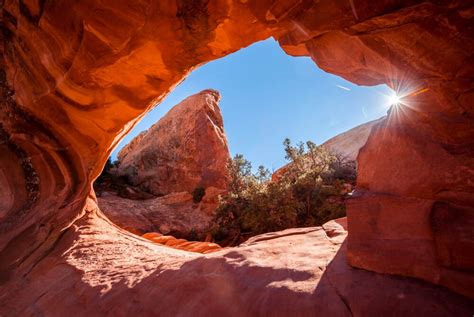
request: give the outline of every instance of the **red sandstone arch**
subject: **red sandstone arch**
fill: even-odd
[[[416,277],[444,286],[473,298],[474,238],[474,187],[473,50],[473,1],[390,1],[329,0],[153,1],[81,1],[7,0],[2,2],[0,151],[0,281],[7,286],[20,276],[25,276],[56,248],[62,235],[75,227],[76,220],[86,215],[98,219],[102,217],[96,206],[91,186],[113,148],[124,134],[194,68],[273,35],[289,55],[309,55],[320,68],[362,85],[387,84],[396,90],[408,91],[404,106],[391,112],[387,120],[377,126],[359,156],[358,194],[351,204],[348,214],[349,228],[348,261],[354,266],[377,272]]]

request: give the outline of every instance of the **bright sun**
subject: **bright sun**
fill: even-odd
[[[393,94],[388,97],[389,99],[389,105],[396,105],[400,103],[401,102],[401,98],[397,95],[395,93]]]

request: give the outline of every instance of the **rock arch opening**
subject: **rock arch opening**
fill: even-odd
[[[356,126],[385,116],[390,105],[389,98],[393,91],[385,85],[373,86],[357,86],[339,77],[325,72],[318,68],[309,56],[293,57],[286,54],[274,39],[269,38],[202,66],[192,72],[156,107],[145,116],[142,120],[121,142],[112,154],[112,160],[116,159],[119,151],[142,131],[146,130],[161,118],[171,109],[186,98],[203,90],[210,89],[217,90],[222,97],[219,102],[231,153],[246,153],[257,166],[261,164],[276,169],[286,163],[283,157],[276,161],[271,160],[281,148],[281,143],[286,136],[297,142],[310,139],[319,144]],[[257,153],[248,153],[257,146],[268,155],[257,159]],[[281,118],[288,118],[286,122]]]
[[[366,123],[385,116],[388,109],[390,89],[386,86],[360,87],[320,70],[309,57],[294,57],[287,55],[274,39],[267,39],[218,60],[209,63],[192,72],[154,109],[147,114],[114,151],[106,168],[94,185],[100,208],[112,221],[121,227],[141,235],[152,232],[186,239],[236,244],[254,235],[288,228],[321,225],[333,218],[345,216],[344,203],[355,184],[355,168],[358,151],[365,143],[374,122]],[[298,157],[286,157],[283,141],[287,138],[293,141],[292,146],[301,141],[311,141],[322,145],[334,157],[323,160],[331,166],[323,167],[323,163],[313,164],[323,156],[312,149],[313,160],[307,159],[305,168],[282,168]],[[252,175],[243,176],[244,170],[239,171],[242,188],[230,193],[226,191],[230,179],[227,174],[227,162],[237,154],[243,154],[245,160],[252,164]],[[230,197],[238,196],[247,201],[245,210]],[[200,188],[203,192],[204,203],[195,199],[193,193]],[[229,230],[243,232],[240,238],[227,238]],[[224,210],[232,211],[232,216],[224,217]],[[265,174],[256,175],[258,165]],[[290,178],[299,181],[290,186]]]
[[[42,296],[42,276],[50,277],[59,290],[73,293],[81,281],[91,286],[80,295],[69,297],[71,307],[85,313],[88,308],[80,303],[81,296],[96,300],[99,296],[93,287],[101,284],[118,298],[129,298],[126,286],[145,286],[154,280],[146,265],[124,262],[112,266],[114,252],[127,253],[133,258],[137,249],[175,264],[182,255],[152,248],[112,226],[98,211],[91,187],[114,146],[133,125],[195,67],[271,36],[277,39],[284,50],[291,55],[308,55],[323,69],[358,84],[367,85],[385,83],[394,89],[414,86],[403,111],[394,112],[374,129],[359,156],[360,166],[357,194],[349,209],[348,264],[371,271],[413,277],[441,285],[465,296],[473,297],[473,188],[471,180],[473,167],[472,70],[472,4],[468,2],[424,3],[402,2],[360,3],[356,1],[245,1],[107,2],[27,2],[5,1],[2,5],[1,103],[0,184],[3,190],[0,214],[0,279],[6,295],[0,298],[1,308],[5,313],[55,310],[58,314],[67,312],[62,305],[51,305],[55,292],[49,288],[48,296]],[[468,313],[470,302],[437,288],[440,297],[430,297],[434,304],[442,298]],[[246,310],[244,301],[234,313],[271,311],[277,302],[285,303],[274,294],[262,309]],[[67,279],[51,268],[65,267],[67,263],[76,265],[75,277]],[[222,299],[209,308],[222,312]],[[94,307],[106,312],[108,302],[104,301]],[[147,300],[145,312],[152,312],[152,303]],[[119,232],[114,241],[106,233]],[[204,264],[198,260],[194,269],[201,269]],[[367,305],[360,308],[366,312],[372,309]],[[155,290],[162,299],[167,295]]]

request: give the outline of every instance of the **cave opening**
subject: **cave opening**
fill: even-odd
[[[280,167],[286,163],[281,154],[281,144],[286,137],[297,142],[311,140],[319,144],[335,136],[362,124],[385,116],[393,101],[394,91],[385,84],[370,86],[360,86],[320,69],[308,56],[291,56],[285,53],[272,37],[251,45],[238,51],[202,65],[190,73],[131,130],[120,142],[111,154],[112,160],[116,160],[118,152],[137,135],[155,123],[171,109],[187,97],[207,89],[217,90],[221,96],[220,105],[231,154],[244,153],[256,165],[266,165],[272,170]],[[271,160],[278,156],[278,160]]]
[[[127,134],[114,150],[102,173],[94,185],[101,210],[120,227],[153,240],[169,242],[160,235],[189,240],[217,242],[222,245],[236,245],[255,235],[296,227],[311,227],[345,215],[345,200],[349,198],[355,186],[357,154],[368,138],[372,126],[384,118],[391,105],[399,103],[396,94],[385,85],[359,86],[323,71],[308,57],[293,57],[286,54],[274,39],[268,39],[201,66],[190,74],[176,87]],[[306,156],[314,155],[313,161],[321,160],[322,154],[308,147],[317,144],[333,157],[327,172],[318,172],[306,186],[305,194],[297,193],[297,186],[293,184],[291,192],[274,183],[288,183],[290,174],[285,168],[301,158],[288,156],[289,151],[304,151]],[[229,195],[241,195],[229,190],[229,160],[241,168],[234,177],[245,184],[248,209],[242,212],[233,199],[229,204]],[[321,167],[307,162],[298,170],[294,169],[292,177],[303,183],[303,176]],[[238,227],[239,237],[219,239],[228,235]],[[233,222],[224,214],[231,208],[238,209],[232,213]],[[278,196],[292,196],[289,201],[277,200]],[[267,205],[256,205],[256,201],[267,201]],[[287,138],[294,143],[284,144]],[[259,183],[258,188],[250,183]]]

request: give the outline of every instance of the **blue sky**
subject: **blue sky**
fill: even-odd
[[[392,91],[385,85],[371,87],[357,86],[337,76],[326,73],[318,68],[309,57],[293,57],[286,55],[273,39],[268,39],[220,59],[204,65],[193,72],[155,108],[125,137],[112,154],[113,160],[121,148],[140,132],[148,128],[162,117],[171,108],[185,98],[202,90],[210,88],[218,90],[221,94],[220,105],[224,120],[224,128],[227,136],[231,154],[241,153],[252,162],[254,168],[261,164],[272,170],[285,164],[282,142],[287,136],[294,142],[310,140],[318,144],[338,134],[358,125],[378,118],[384,115],[388,109],[386,96]]]

